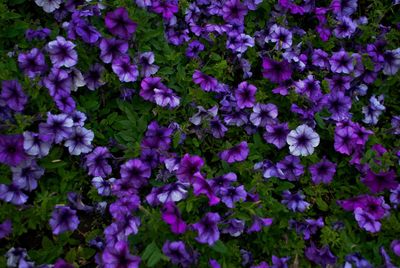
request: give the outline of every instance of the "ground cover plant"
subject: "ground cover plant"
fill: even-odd
[[[395,267],[400,265],[400,187],[398,174],[400,170],[400,1],[336,0],[321,1],[309,0],[117,0],[101,1],[79,0],[9,0],[0,3],[0,267],[254,267]]]

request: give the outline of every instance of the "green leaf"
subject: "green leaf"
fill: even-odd
[[[327,211],[329,207],[327,203],[319,197],[316,199],[316,203],[319,209],[323,211]]]
[[[213,246],[212,249],[220,253],[225,255],[226,254],[228,253],[228,249],[222,241],[218,240]]]
[[[142,259],[146,261],[147,261],[147,265],[150,267],[152,267],[158,263],[161,259],[163,255],[158,247],[154,241],[148,245],[145,249],[142,254]]]

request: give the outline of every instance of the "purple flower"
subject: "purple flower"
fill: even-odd
[[[280,48],[286,49],[290,48],[292,45],[292,34],[290,31],[283,27],[279,26],[275,24],[270,27],[269,34],[265,39],[265,42],[271,42],[276,43],[275,49],[282,49]]]
[[[145,148],[148,148],[164,150],[168,150],[170,146],[171,140],[171,135],[173,131],[171,128],[164,127],[160,127],[156,121],[152,121],[148,126],[145,136],[142,140],[142,142],[141,146]]]
[[[155,88],[154,91],[154,99],[156,104],[162,107],[165,107],[174,108],[180,105],[180,99],[170,88],[166,88],[166,87],[162,89]]]
[[[285,60],[284,60],[280,62],[267,58],[263,58],[262,66],[263,68],[263,72],[262,70],[263,77],[268,79],[275,83],[280,83],[285,81],[291,78],[292,72],[290,63]]]
[[[128,44],[129,43],[124,40],[120,40],[113,38],[109,39],[103,38],[100,43],[99,47],[101,51],[100,56],[101,60],[105,63],[110,63],[115,59],[121,55],[125,54],[128,50]]]
[[[177,13],[179,9],[177,0],[154,0],[153,2],[152,0],[151,10],[156,13],[158,14],[162,14],[163,18],[168,21],[172,19],[174,15],[174,13]]]
[[[46,39],[50,34],[51,32],[51,30],[47,28],[41,28],[43,29],[39,29],[35,30],[31,29],[26,30],[25,34],[25,38],[29,41],[31,41],[35,39],[42,40]]]
[[[392,170],[390,170],[386,172],[381,172],[377,174],[375,173],[370,169],[368,169],[367,174],[360,180],[374,193],[378,193],[386,189],[395,189],[399,184],[396,180],[396,173]]]
[[[114,244],[111,244],[106,247],[102,254],[102,263],[105,268],[118,268],[122,267],[133,268],[139,268],[140,261],[141,261],[140,257],[131,255],[129,251],[129,244],[125,241],[119,241]]]
[[[43,78],[43,81],[42,79],[44,85],[49,91],[50,96],[54,98],[58,95],[65,93],[64,95],[70,93],[72,82],[71,77],[70,79],[69,74],[66,70],[57,68],[58,67],[53,67],[47,77]]]
[[[154,53],[152,52],[142,52],[144,53],[140,53],[138,57],[138,63],[140,66],[140,73],[142,77],[148,77],[154,74],[159,70],[159,66],[155,65],[154,62],[155,62]]]
[[[8,185],[2,184],[0,184],[0,199],[6,202],[13,203],[11,204],[17,205],[21,205],[25,203],[28,199],[28,197],[16,183],[12,183]]]
[[[320,49],[315,49],[314,51],[313,49],[312,59],[312,63],[313,65],[324,69],[329,67],[328,53]]]
[[[199,172],[201,168],[204,164],[204,160],[201,157],[197,156],[190,156],[189,154],[185,154],[183,158],[181,160],[177,172],[176,170],[176,175],[179,181],[184,182],[191,181],[194,177],[195,173]]]
[[[263,136],[266,141],[271,144],[274,144],[278,149],[282,149],[286,144],[287,135],[289,134],[289,130],[288,123],[278,123],[274,124],[267,124],[265,128],[266,128],[266,131]]]
[[[43,53],[37,48],[33,48],[33,49],[26,53],[21,53],[18,55],[18,59],[19,67],[29,78],[33,78],[38,75],[41,75],[47,68],[47,67]]]
[[[105,25],[108,30],[114,35],[119,37],[123,39],[130,39],[135,31],[136,31],[137,24],[129,18],[129,15],[127,11],[124,7],[120,7],[111,12],[108,12],[105,17]]]
[[[282,199],[281,203],[287,206],[287,208],[295,212],[304,212],[310,205],[308,202],[304,201],[305,197],[301,190],[294,194],[292,194],[289,190],[285,190],[282,195],[283,199]]]
[[[373,266],[364,258],[358,253],[353,253],[355,254],[350,254],[346,256],[345,261],[346,259],[345,267],[346,267],[353,264],[355,265],[355,267],[369,268],[373,268]],[[353,267],[352,265],[351,267]]]
[[[190,266],[195,260],[193,255],[192,253],[187,251],[186,247],[183,241],[172,241],[167,240],[164,244],[162,248],[162,252],[169,258],[172,263],[176,265],[180,265],[183,267],[190,267]]]
[[[216,91],[218,83],[217,79],[216,79],[213,77],[207,75],[198,70],[195,70],[192,77],[193,78],[193,82],[201,87],[201,89],[202,89],[207,92],[212,91]]]
[[[222,15],[224,20],[229,23],[234,24],[242,24],[244,20],[244,18],[248,11],[247,7],[238,0],[227,0],[222,7]]]
[[[115,74],[117,74],[118,77],[121,82],[132,82],[136,81],[139,75],[139,72],[137,66],[133,64],[131,64],[130,57],[127,55],[122,55],[113,60],[112,65],[112,69]]]
[[[147,180],[150,178],[151,174],[151,170],[149,166],[141,161],[140,159],[131,159],[121,166],[120,172],[122,181],[123,180],[128,180],[134,183],[135,184],[133,186],[137,189],[147,184]]]
[[[0,163],[2,163],[11,166],[16,166],[26,159],[26,156],[24,150],[23,143],[24,145],[24,140],[23,136],[19,134],[14,134],[16,135],[0,135]]]
[[[0,224],[0,239],[1,239],[8,236],[12,231],[12,223],[10,219],[8,219],[6,220]]]
[[[154,101],[154,94],[155,96],[154,90],[157,89],[163,89],[167,87],[163,84],[162,85],[161,78],[159,77],[145,77],[141,82],[141,87],[139,95],[144,99],[150,101]]]
[[[324,157],[320,162],[314,164],[309,167],[309,170],[311,174],[311,178],[314,184],[319,184],[321,183],[328,184],[331,182],[336,171],[336,164],[331,162]]]
[[[66,139],[65,144],[64,142],[65,147],[68,147],[69,153],[72,155],[79,155],[82,153],[87,153],[91,151],[92,149],[91,143],[94,137],[94,132],[83,127],[77,127],[73,128],[73,130],[70,136]]]
[[[47,114],[47,119],[46,123],[40,123],[39,128],[39,133],[45,138],[47,134],[52,136],[52,140],[57,144],[61,143],[64,139],[68,138],[72,135],[73,129],[73,121],[68,115],[64,114],[62,114],[54,115],[49,112]]]
[[[312,98],[316,96],[318,96],[322,94],[320,87],[320,81],[316,80],[315,80],[313,75],[308,75],[306,79],[295,82],[294,83],[296,93],[298,93],[307,96],[308,98]]]
[[[350,97],[346,96],[345,95],[344,93],[340,91],[329,93],[326,101],[327,103],[327,107],[329,111],[332,115],[331,114],[331,119],[338,121],[344,120],[349,118],[349,111],[351,108],[352,103]]]
[[[391,248],[394,253],[398,256],[400,256],[400,241],[398,240],[393,240],[391,244]],[[0,236],[1,238],[1,234]]]
[[[196,240],[200,243],[212,245],[217,241],[219,240],[220,234],[220,233],[218,229],[218,224],[221,219],[218,213],[207,212],[205,215],[200,221],[192,225],[193,229],[197,231],[198,233],[198,237],[197,235]]]
[[[71,209],[67,206],[55,206],[53,212],[49,221],[49,223],[52,229],[52,231],[54,235],[58,235],[67,231],[72,231],[76,230],[80,222],[76,214],[76,211]]]
[[[49,151],[51,147],[53,136],[52,134],[38,134],[27,131],[23,133],[24,139],[23,147],[25,151],[28,155],[40,157],[38,158],[48,155]]]
[[[277,172],[280,178],[289,180],[290,181],[297,181],[302,174],[304,173],[304,169],[303,165],[302,165],[299,157],[291,155],[287,155],[283,160],[279,161],[276,165]]]
[[[333,53],[332,57],[328,60],[331,66],[331,71],[335,73],[339,73],[350,74],[354,69],[353,61],[346,51],[342,50],[341,51]]]
[[[245,227],[245,223],[244,220],[234,219],[230,219],[226,222],[227,226],[220,232],[225,233],[227,233],[234,237],[236,237],[240,236],[243,232]]]
[[[35,2],[38,6],[42,7],[45,12],[47,13],[51,13],[55,11],[55,10],[60,8],[61,0],[35,0]]]
[[[228,129],[221,121],[218,117],[215,117],[215,118],[209,121],[209,125],[211,133],[212,133],[213,137],[218,139],[224,137],[224,136]]]
[[[244,161],[247,157],[249,153],[249,150],[248,145],[246,141],[242,141],[242,142],[235,146],[229,149],[222,151],[219,155],[220,158],[225,161],[229,163],[239,162]]]
[[[96,177],[98,176],[103,178],[112,173],[112,167],[108,164],[107,159],[111,158],[112,156],[106,147],[96,147],[92,152],[85,157],[85,165],[88,169],[88,174]]]
[[[323,248],[318,249],[313,242],[312,242],[310,247],[306,248],[305,251],[305,256],[311,261],[322,266],[323,267],[327,267],[328,264],[334,265],[335,264],[337,259],[330,250],[329,246],[328,245],[321,247]]]
[[[115,178],[110,178],[109,180],[105,180],[101,177],[94,177],[92,180],[92,184],[97,190],[99,195],[105,196],[109,196],[111,193],[111,188],[114,182],[115,182]]]
[[[362,112],[364,115],[364,117],[362,121],[367,124],[377,125],[380,116],[386,109],[386,108],[383,104],[384,96],[382,95],[378,96],[378,98],[374,95],[370,97],[370,102],[369,106],[365,106],[362,108]]]
[[[102,80],[102,76],[105,69],[104,68],[101,64],[96,63],[90,67],[88,71],[84,76],[86,84],[86,85],[89,89],[93,91],[94,90],[105,84],[106,83]]]
[[[249,85],[246,81],[239,83],[238,87],[235,92],[235,96],[237,103],[237,104],[240,109],[247,108],[251,108],[254,106],[255,100],[255,96],[257,89],[254,85],[250,84]]]
[[[288,135],[286,140],[289,146],[290,154],[297,156],[305,156],[313,154],[314,148],[318,146],[320,142],[320,138],[318,134],[311,128],[304,124],[299,126],[294,130],[290,131]]]
[[[261,127],[265,127],[268,125],[266,124],[271,124],[275,123],[275,121],[278,115],[278,110],[276,105],[271,103],[265,104],[256,103],[253,108],[253,112],[250,116],[250,120],[254,126]]]
[[[349,16],[353,14],[357,9],[357,0],[333,0],[330,5],[330,7],[333,9],[331,10],[340,17],[345,16]]]
[[[254,47],[254,39],[250,36],[243,33],[236,35],[229,38],[228,38],[226,47],[230,49],[234,52],[238,53],[242,53],[246,52],[249,47]]]
[[[196,40],[190,42],[187,49],[186,50],[186,56],[191,59],[193,58],[197,58],[199,53],[204,50],[205,47],[204,46],[200,41]]]
[[[193,177],[192,179],[193,191],[194,195],[197,196],[201,194],[203,194],[207,196],[209,200],[209,205],[212,206],[217,204],[221,201],[220,200],[215,194],[215,190],[210,186],[209,181],[204,179],[200,172],[196,172]]]
[[[383,69],[383,73],[386,75],[395,75],[398,71],[400,68],[400,50],[398,47],[398,49],[386,51],[385,52],[383,55],[384,61]]]
[[[29,192],[37,188],[37,181],[44,173],[44,169],[39,166],[38,165],[35,160],[31,159],[28,158],[28,159],[17,166],[15,167],[11,167],[11,170],[13,174],[13,180],[14,184],[18,186],[20,188]]]
[[[54,97],[53,98],[55,102],[57,107],[61,112],[69,114],[74,112],[76,108],[76,104],[74,100],[71,96],[70,93],[63,91],[59,91],[61,92],[56,93]]]
[[[181,234],[185,232],[186,230],[186,224],[181,218],[179,210],[173,202],[167,202],[169,203],[165,203],[162,212],[162,218],[164,222],[170,225],[171,231],[175,234]]]
[[[2,81],[2,88],[0,96],[0,101],[4,101],[9,108],[15,111],[20,112],[24,109],[24,107],[28,101],[28,96],[24,93],[20,84],[17,80],[4,80],[6,81]]]
[[[263,227],[268,226],[269,226],[273,223],[273,219],[271,218],[263,218],[256,216],[253,217],[253,222],[251,226],[247,229],[247,233],[257,232],[261,231]]]
[[[371,233],[379,232],[381,227],[381,223],[374,218],[371,214],[363,210],[363,209],[359,207],[354,210],[355,219],[357,220],[357,221],[360,227]]]
[[[247,192],[245,190],[243,185],[242,185],[238,187],[229,186],[231,187],[222,187],[219,192],[221,196],[221,201],[229,208],[234,208],[234,203],[239,201],[240,200],[244,201],[245,200],[247,196]]]
[[[187,196],[188,191],[187,189],[189,185],[188,183],[183,183],[178,182],[174,183],[168,184],[158,188],[154,187],[153,188],[150,194],[146,197],[146,201],[152,206],[157,205],[161,203],[172,202],[178,202],[181,200],[185,199]]]
[[[70,41],[67,41],[64,37],[60,36],[56,36],[56,40],[52,41],[47,44],[47,50],[49,53],[51,61],[55,67],[63,67],[63,66],[68,68],[73,66],[77,64],[78,60],[78,55],[76,51],[74,49],[76,45]]]
[[[356,31],[357,25],[350,17],[342,16],[344,17],[339,17],[338,21],[339,23],[333,31],[334,34],[337,38],[341,39],[342,38],[350,38],[354,33]]]

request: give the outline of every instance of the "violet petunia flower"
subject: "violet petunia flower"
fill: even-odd
[[[247,194],[246,190],[245,190],[243,185],[240,186],[236,187],[231,186],[229,187],[222,187],[219,192],[219,193],[221,197],[221,201],[229,208],[233,208],[236,206],[233,204],[241,200],[243,201],[246,200]]]
[[[234,24],[242,24],[244,20],[244,18],[248,12],[248,11],[247,7],[243,4],[242,4],[240,0],[226,0],[222,7],[222,15],[224,20],[229,23]]]
[[[256,216],[253,217],[253,222],[251,226],[247,229],[247,233],[257,232],[261,231],[263,227],[269,226],[272,225],[273,221],[273,219],[271,218],[263,218]]]
[[[99,195],[104,196],[109,196],[111,193],[111,188],[115,181],[115,178],[111,178],[108,180],[106,180],[101,177],[94,177],[91,182],[92,182],[92,185],[96,188]]]
[[[240,109],[248,108],[252,108],[254,106],[255,100],[255,96],[257,89],[255,86],[244,81],[239,84],[235,92],[235,96],[237,104]]]
[[[50,35],[51,31],[50,29],[46,28],[35,29],[37,30],[30,29],[26,30],[25,34],[25,38],[29,41],[31,41],[35,39],[42,40],[44,40]]]
[[[305,196],[301,190],[294,194],[292,194],[289,190],[285,190],[282,195],[283,199],[282,199],[281,203],[287,206],[287,208],[295,212],[304,212],[310,205],[311,204],[305,201],[304,202]]]
[[[121,175],[121,179],[124,180],[128,180],[134,183],[134,188],[138,189],[148,183],[147,181],[150,177],[151,175],[151,170],[149,166],[141,161],[140,159],[129,159],[125,164],[121,165],[120,173]]]
[[[30,78],[33,78],[37,76],[37,75],[41,75],[45,70],[46,72],[47,67],[43,53],[37,48],[32,48],[29,52],[25,53],[21,53],[18,55],[18,59],[19,67],[24,73],[26,75]]]
[[[46,123],[39,123],[39,136],[43,137],[44,141],[49,142],[48,135],[51,135],[51,141],[54,141],[54,143],[58,144],[72,135],[73,131],[73,120],[66,114],[62,114],[54,115],[49,112],[47,114],[47,119]],[[47,148],[44,149],[47,150]]]
[[[323,267],[327,267],[327,265],[333,265],[336,263],[337,257],[333,255],[328,245],[323,246],[322,248],[318,249],[312,241],[310,248],[309,246],[305,250],[305,256],[311,261],[322,266]]]
[[[51,61],[55,67],[65,67],[69,68],[77,64],[78,60],[78,55],[76,51],[74,49],[76,45],[70,41],[67,41],[64,37],[60,36],[57,36],[55,40],[48,43],[46,48],[49,53]]]
[[[140,257],[131,255],[129,251],[129,247],[128,242],[124,241],[119,241],[114,244],[106,247],[102,254],[102,265],[106,268],[118,268],[122,267],[133,268],[139,268],[140,263],[141,261]]]
[[[77,127],[73,128],[73,130],[71,134],[66,140],[64,144],[68,149],[70,154],[73,155],[79,155],[83,153],[85,154],[90,152],[92,150],[92,146],[91,143],[94,138],[94,132],[83,127]]]
[[[219,240],[220,234],[219,230],[218,229],[218,223],[220,222],[221,218],[219,214],[217,213],[208,212],[205,215],[200,221],[192,225],[193,229],[197,231],[198,233],[198,237],[197,235],[196,240],[200,243],[212,245],[217,241]]]
[[[45,12],[47,13],[51,13],[60,8],[60,6],[62,2],[62,0],[35,0],[35,2],[38,6],[42,7]]]
[[[397,240],[393,240],[391,243],[391,248],[394,253],[398,256],[400,256],[400,241],[396,239]],[[1,234],[0,236],[1,238]]]
[[[386,75],[395,75],[398,71],[400,68],[400,48],[396,48],[398,49],[385,51],[385,52],[383,55],[384,60],[383,69],[383,73]]]
[[[320,85],[320,81],[316,80],[313,75],[308,75],[306,79],[294,82],[295,90],[296,93],[304,95],[308,97],[308,98],[312,98],[316,96],[318,96],[322,94]]]
[[[8,236],[12,231],[12,223],[10,219],[8,219],[4,221],[0,224],[0,239],[4,239],[3,238]]]
[[[320,138],[318,134],[311,128],[304,124],[299,126],[294,130],[290,131],[288,135],[286,140],[289,146],[290,154],[297,156],[305,156],[313,154],[314,148],[318,146],[320,142]]]
[[[309,170],[311,174],[311,180],[312,180],[314,184],[319,184],[321,183],[328,184],[331,182],[336,171],[336,167],[337,165],[328,160],[327,160],[325,156],[320,162],[314,164],[309,167]]]
[[[353,59],[349,56],[347,52],[343,50],[337,52],[335,52],[329,60],[329,62],[331,66],[331,71],[335,73],[340,73],[349,74],[354,71]]]
[[[188,58],[192,59],[193,58],[197,58],[199,53],[203,51],[205,47],[204,46],[200,41],[196,40],[195,40],[191,42],[190,42],[187,49],[185,54]]]
[[[263,72],[262,70],[263,77],[268,79],[275,83],[280,83],[285,81],[291,78],[292,74],[292,71],[290,63],[285,60],[284,60],[280,62],[267,58],[263,58],[262,66],[263,68]]]
[[[338,39],[347,38],[351,38],[352,36],[355,32],[357,28],[357,23],[354,21],[349,17],[344,16],[338,18],[338,22],[339,22],[335,29],[334,28],[333,33]]]
[[[121,55],[113,60],[112,65],[112,69],[113,71],[118,77],[121,82],[135,82],[139,76],[139,72],[137,67],[135,64],[131,64],[130,56],[126,55]]]
[[[150,51],[151,52],[144,52],[139,54],[138,59],[138,63],[140,67],[140,75],[143,77],[151,77],[149,76],[156,74],[160,67],[154,64],[155,60],[154,53]]]
[[[50,72],[46,77],[44,77],[42,81],[44,86],[49,90],[49,95],[53,98],[54,98],[58,95],[69,95],[70,91],[71,91],[72,81],[67,71],[63,69],[55,67],[53,67]]]
[[[15,205],[20,205],[24,204],[28,200],[28,196],[24,193],[19,185],[13,182],[14,183],[8,184],[10,185],[0,184],[0,200],[11,203]]]
[[[50,221],[49,219],[49,223],[52,229],[52,231],[54,235],[58,235],[67,231],[72,231],[76,230],[80,222],[76,214],[76,211],[67,206],[55,206]]]
[[[154,100],[156,104],[162,107],[175,108],[180,105],[180,97],[177,96],[174,91],[173,91],[169,88],[166,87],[161,89],[155,88],[154,91]]]
[[[105,25],[108,30],[114,35],[119,37],[123,39],[130,39],[133,35],[136,30],[137,26],[137,24],[129,18],[129,15],[127,10],[123,7],[119,7],[113,11],[107,13],[105,17]]]
[[[374,233],[379,232],[381,227],[381,223],[372,216],[371,214],[359,207],[354,210],[354,212],[355,218],[361,228],[362,228],[369,232]]]
[[[256,103],[253,108],[253,111],[250,116],[250,121],[254,126],[261,127],[266,127],[268,123],[269,124],[272,124],[276,122],[276,119],[278,115],[278,109],[276,105],[271,103],[265,104]]]
[[[183,241],[172,241],[167,240],[164,244],[162,248],[162,253],[163,251],[164,255],[168,257],[172,263],[176,265],[180,265],[183,267],[189,267],[192,265],[195,260],[193,254],[187,250],[185,245]]]
[[[171,128],[165,127],[161,127],[156,121],[152,121],[148,126],[146,131],[145,136],[142,140],[141,146],[144,148],[158,149],[163,150],[168,150],[170,146],[171,142],[171,135],[173,131]]]
[[[243,232],[245,227],[245,223],[244,220],[236,219],[229,219],[226,223],[227,226],[220,232],[225,233],[227,233],[234,237],[236,237],[240,236]]]
[[[195,174],[200,171],[201,168],[204,164],[204,160],[199,156],[190,156],[189,154],[185,154],[181,160],[177,172],[176,170],[176,175],[179,181],[184,182],[191,181],[194,177]]]
[[[192,77],[194,83],[200,86],[200,88],[207,92],[212,91],[216,91],[218,83],[217,79],[211,76],[205,74],[198,70],[195,70]]]
[[[144,99],[150,101],[154,102],[154,97],[155,93],[154,90],[157,89],[164,89],[167,87],[161,82],[161,78],[159,77],[145,77],[141,82],[141,87],[139,95]]]
[[[204,178],[201,174],[200,172],[196,172],[193,177],[192,182],[193,188],[193,192],[195,196],[202,194],[206,195],[209,200],[209,205],[212,206],[217,204],[220,202],[220,198],[217,197],[215,193],[215,189],[210,186],[209,181]]]
[[[98,176],[104,178],[111,174],[112,170],[112,168],[109,164],[107,160],[108,159],[112,157],[111,153],[109,152],[107,147],[96,147],[90,154],[86,155],[85,160],[85,166],[87,167],[89,176],[90,175],[96,177]]]
[[[351,103],[351,98],[347,96],[342,92],[340,91],[336,91],[338,92],[331,92],[328,96],[326,100],[327,106],[328,111],[331,113],[331,119],[336,120],[334,121],[339,121],[347,119],[350,117],[349,110],[351,109],[352,101]]]
[[[37,188],[37,180],[41,177],[42,177],[44,173],[44,169],[39,166],[34,159],[32,159],[28,158],[28,159],[22,162],[17,166],[13,167],[11,167],[11,170],[13,174],[13,183],[16,185],[20,188],[29,192]]]
[[[24,108],[26,104],[28,101],[28,97],[24,92],[22,89],[21,84],[16,80],[4,80],[6,81],[2,81],[2,89],[0,95],[0,101],[4,101],[9,108],[17,112],[21,112]]]
[[[368,169],[367,173],[363,177],[361,180],[373,193],[378,193],[386,189],[392,190],[396,188],[399,184],[396,180],[396,173],[392,170],[388,170],[390,171],[376,173],[374,172],[370,169]]]
[[[299,157],[291,155],[287,155],[285,158],[277,163],[276,166],[277,175],[282,179],[286,179],[290,181],[295,181],[299,180],[299,178],[304,172],[304,166],[302,165]]]
[[[156,13],[158,14],[162,14],[163,18],[164,19],[168,21],[173,20],[171,19],[175,16],[173,15],[178,12],[179,8],[178,4],[178,0],[153,0],[151,6],[151,10]]]
[[[85,81],[87,88],[93,91],[94,90],[105,84],[105,83],[102,78],[103,73],[105,69],[101,64],[96,63],[90,67],[88,71],[84,76]]]
[[[11,166],[16,166],[26,159],[26,155],[23,147],[24,141],[23,135],[17,134],[13,134],[15,135],[0,135],[0,163],[2,163]]]
[[[235,146],[229,149],[222,151],[219,155],[220,158],[225,161],[229,163],[240,162],[244,161],[248,156],[249,154],[249,150],[248,145],[246,141],[242,141],[242,142]]]
[[[170,225],[171,231],[175,234],[181,234],[185,232],[187,226],[185,222],[181,219],[181,216],[178,207],[172,202],[167,202],[169,203],[165,203],[162,212],[162,218],[164,222]]]
[[[292,32],[285,28],[277,25],[278,24],[275,24],[270,27],[269,31],[269,35],[265,38],[265,42],[272,42],[276,44],[275,47],[277,49],[287,49],[291,47],[292,45]]]
[[[278,149],[282,149],[286,144],[287,135],[288,135],[290,131],[288,125],[288,123],[277,123],[275,124],[267,124],[265,128],[266,128],[266,130],[263,136],[264,139],[269,143],[275,145]]]
[[[121,40],[113,38],[109,39],[103,38],[100,43],[99,46],[101,52],[100,53],[100,59],[105,63],[110,63],[115,59],[118,57],[127,53],[129,45],[128,44],[125,40]]]

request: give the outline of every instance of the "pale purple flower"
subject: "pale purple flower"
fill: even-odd
[[[250,120],[253,125],[259,127],[266,127],[267,125],[268,124],[274,124],[278,115],[278,109],[276,105],[271,103],[265,104],[256,103],[253,108],[253,112],[250,115]]]
[[[112,65],[112,69],[115,74],[117,74],[118,77],[121,82],[132,82],[136,81],[139,75],[139,72],[137,66],[133,64],[131,64],[130,57],[127,55],[122,55],[113,60]]]
[[[62,2],[62,0],[35,0],[35,2],[38,6],[42,7],[45,12],[47,13],[51,13],[55,11],[57,9],[59,9]]]
[[[313,129],[308,126],[303,124],[299,126],[294,130],[290,131],[288,135],[286,140],[289,145],[289,149],[291,154],[297,156],[305,156],[313,154],[314,148],[318,146],[320,141],[320,137]]]
[[[151,52],[144,52],[139,54],[138,59],[138,63],[140,67],[140,75],[143,77],[148,77],[154,74],[159,70],[159,66],[158,66],[154,64],[155,60],[154,53],[150,51]]]
[[[229,208],[234,208],[234,203],[239,201],[240,200],[244,201],[246,199],[247,193],[245,190],[243,185],[236,187],[231,186],[229,187],[222,187],[219,192],[219,193],[221,197],[221,201]]]
[[[4,184],[0,184],[0,199],[6,202],[12,203],[12,204],[16,205],[20,205],[24,204],[28,200],[28,196],[24,193],[19,185],[15,183],[12,183],[8,185]]]
[[[266,128],[266,131],[263,136],[266,141],[271,144],[274,144],[278,149],[282,149],[286,144],[287,135],[289,134],[289,130],[288,123],[279,123],[273,124],[267,124],[265,128]]]
[[[239,162],[244,161],[247,157],[249,153],[249,149],[246,141],[244,141],[229,149],[222,151],[219,155],[221,159],[229,163]]]
[[[236,219],[230,219],[226,222],[227,226],[220,232],[225,233],[227,233],[232,236],[235,237],[236,237],[240,236],[243,232],[245,227],[245,223],[244,220]]]
[[[271,42],[276,43],[275,48],[278,49],[282,49],[280,48],[286,49],[290,48],[292,45],[292,32],[285,28],[277,25],[278,24],[275,24],[270,27],[269,34],[265,39],[265,42]]]
[[[331,71],[335,73],[340,73],[349,74],[354,71],[353,59],[349,56],[347,52],[343,50],[342,50],[338,52],[334,52],[332,56],[329,60],[329,62],[331,66]]]
[[[83,127],[79,127],[74,127],[72,132],[71,134],[66,140],[64,144],[68,149],[70,154],[73,155],[79,155],[83,153],[85,154],[91,151],[92,147],[91,143],[94,138],[94,132]]]
[[[294,194],[292,194],[289,190],[285,190],[282,195],[283,199],[282,199],[281,203],[287,206],[287,208],[295,212],[304,212],[310,205],[308,202],[304,201],[305,197],[305,196],[301,190]]]
[[[25,190],[29,192],[37,188],[37,180],[41,177],[42,177],[44,173],[44,169],[39,166],[36,162],[35,160],[28,158],[28,159],[21,163],[17,166],[11,168],[13,180],[13,183],[19,187],[21,189]]]
[[[49,53],[51,61],[55,67],[63,67],[63,66],[68,68],[73,66],[77,64],[78,60],[78,55],[76,51],[74,49],[76,45],[70,41],[67,41],[64,37],[60,36],[56,36],[56,40],[52,41],[47,44],[47,50]]]
[[[200,221],[192,225],[193,229],[197,231],[198,235],[195,239],[200,243],[212,245],[216,243],[215,242],[219,240],[220,234],[219,230],[218,229],[218,223],[219,223],[221,219],[218,213],[207,212],[205,215]]]
[[[101,52],[100,53],[100,59],[105,63],[110,63],[115,59],[118,57],[127,53],[129,45],[128,44],[125,40],[121,40],[113,38],[109,39],[103,38],[100,43],[99,46]]]
[[[361,228],[362,228],[369,232],[374,233],[379,232],[381,228],[381,223],[374,218],[371,214],[365,211],[361,208],[357,207],[354,211],[355,218]]]
[[[115,182],[115,178],[111,178],[108,180],[106,180],[101,177],[94,177],[91,182],[92,182],[92,185],[96,188],[99,195],[104,196],[109,196],[111,193],[111,188],[114,182]]]

